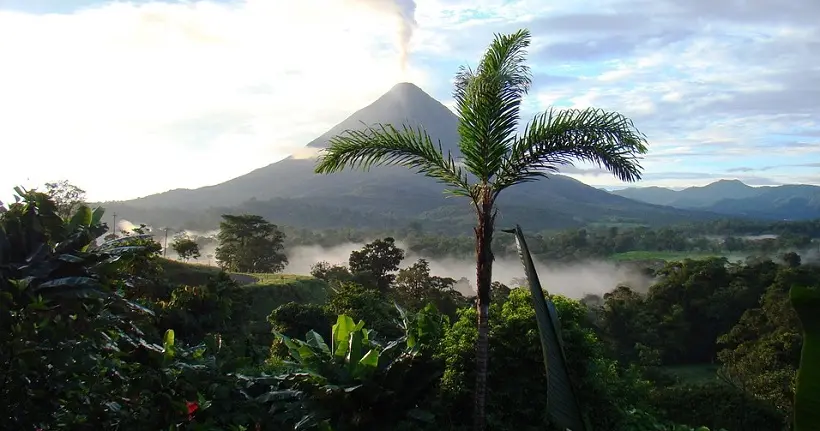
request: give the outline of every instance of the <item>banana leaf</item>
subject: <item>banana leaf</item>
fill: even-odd
[[[572,384],[570,380],[561,334],[561,327],[554,305],[545,295],[536,272],[533,261],[520,226],[516,225],[515,229],[503,230],[515,235],[518,252],[524,267],[534,306],[541,342],[547,381],[547,411],[553,423],[563,429],[574,431],[588,431],[587,424],[583,416]]]
[[[803,344],[801,352],[800,366],[797,375],[794,399],[794,431],[820,431],[820,289],[797,286],[793,286],[789,293],[790,301],[800,320],[803,328]]]

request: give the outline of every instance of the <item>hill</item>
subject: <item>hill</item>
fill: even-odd
[[[315,159],[310,157],[290,157],[221,184],[195,189],[178,189],[130,201],[103,203],[109,210],[130,221],[175,228],[210,229],[217,227],[220,214],[247,212],[261,215],[279,224],[309,228],[400,228],[421,220],[430,230],[470,232],[473,215],[466,201],[459,199],[445,199],[440,184],[400,167],[376,167],[366,173],[349,171],[329,176],[313,174]],[[530,229],[545,229],[581,226],[594,222],[660,224],[715,218],[714,214],[689,211],[638,202],[597,189],[565,176],[555,175],[548,180],[521,185],[506,192],[499,201],[501,223],[519,223]],[[414,84],[402,83],[308,144],[307,148],[318,150],[326,146],[331,137],[345,130],[375,123],[421,125],[446,149],[458,154],[457,116]]]
[[[615,191],[611,193],[627,198],[658,205],[666,205],[682,209],[700,210],[733,216],[742,216],[753,218],[795,220],[802,220],[820,218],[820,187],[809,185],[786,185],[770,187],[751,187],[737,180],[721,180],[702,187],[692,187],[677,191],[661,187],[629,188]]]

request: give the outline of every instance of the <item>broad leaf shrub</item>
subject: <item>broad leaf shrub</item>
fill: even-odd
[[[414,429],[433,424],[434,416],[429,412],[418,408],[419,400],[429,397],[439,377],[440,367],[425,357],[425,343],[439,339],[447,321],[431,306],[411,315],[400,309],[402,336],[389,342],[380,342],[376,332],[365,328],[365,321],[355,322],[350,316],[340,315],[333,327],[328,342],[317,332],[310,330],[303,341],[280,333],[276,334],[288,349],[290,360],[283,363],[290,372],[276,376],[280,385],[257,399],[262,402],[272,402],[273,421],[286,429],[357,430]]]
[[[151,312],[125,299],[111,287],[129,283],[129,279],[113,279],[129,262],[129,257],[143,251],[138,247],[123,247],[110,243],[90,250],[93,242],[107,230],[101,223],[102,211],[81,206],[67,222],[58,216],[54,202],[45,194],[17,188],[17,201],[0,214],[0,413],[0,429],[46,429],[70,423],[76,429],[93,429],[95,425],[113,425],[120,421],[125,379],[118,371],[123,368],[122,352],[136,350],[144,343],[141,332],[133,323]]]
[[[156,252],[149,237],[137,234],[123,239],[115,239],[98,246],[94,243],[107,229],[101,221],[103,212],[83,206],[67,221],[59,217],[50,198],[42,193],[17,189],[18,201],[0,213],[0,429],[142,430],[187,427],[191,429],[240,429],[233,426],[250,426],[259,422],[268,411],[240,392],[253,386],[227,371],[236,369],[236,364],[218,357],[219,339],[210,339],[211,350],[204,345],[188,347],[174,339],[173,332],[167,331],[163,340],[155,323],[155,313],[127,298],[150,302],[140,292],[146,280],[139,268],[146,269],[148,274],[157,274],[149,267]],[[213,409],[212,399],[227,410]]]

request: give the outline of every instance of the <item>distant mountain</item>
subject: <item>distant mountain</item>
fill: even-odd
[[[769,187],[751,187],[738,180],[721,180],[702,187],[691,187],[677,191],[661,187],[629,188],[615,191],[611,193],[627,198],[653,204],[670,206],[678,208],[700,210],[729,215],[755,218],[796,220],[820,218],[820,187],[811,185],[788,185]]]
[[[221,184],[195,189],[178,189],[124,202],[108,202],[103,205],[123,219],[160,226],[194,229],[211,229],[217,226],[220,214],[244,212],[259,214],[276,223],[305,228],[400,228],[420,220],[426,228],[444,232],[468,232],[474,215],[465,199],[446,199],[438,182],[400,167],[375,167],[368,172],[348,171],[331,175],[313,174],[315,159],[290,157]],[[524,184],[510,189],[500,198],[500,224],[518,223],[529,229],[563,228],[601,222],[661,224],[718,217],[713,214],[683,210],[638,202],[597,189],[565,176],[555,175],[544,181]],[[330,138],[345,130],[361,128],[363,124],[421,125],[446,149],[458,155],[457,117],[446,107],[413,84],[402,83],[308,144],[308,148],[319,149],[326,147]]]

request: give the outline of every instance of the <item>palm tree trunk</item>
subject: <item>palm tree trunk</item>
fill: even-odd
[[[476,374],[474,424],[474,431],[486,431],[486,401],[489,340],[489,329],[488,320],[493,257],[491,247],[494,225],[494,218],[492,203],[484,199],[484,203],[478,209],[478,224],[475,229],[476,241],[477,297],[476,305],[477,309],[477,316],[478,337],[476,345]]]

